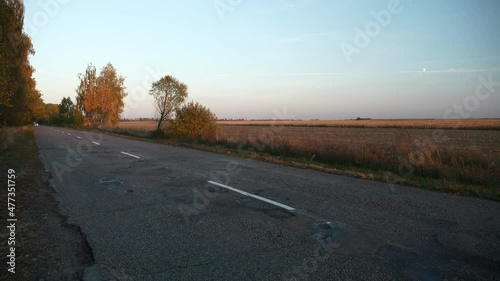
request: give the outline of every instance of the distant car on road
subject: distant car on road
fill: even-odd
[[[33,121],[33,126],[38,126],[38,123],[34,122]]]

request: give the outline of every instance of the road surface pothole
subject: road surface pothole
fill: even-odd
[[[334,237],[335,232],[336,228],[335,224],[331,222],[318,222],[312,224],[312,228],[314,232],[310,237],[312,240],[325,242],[325,241],[333,239]]]
[[[108,185],[121,185],[122,183],[118,178],[114,177],[104,177],[102,178],[101,178],[96,182],[97,184]]]
[[[174,181],[179,179],[181,177],[179,176],[165,176],[165,179],[168,181]]]
[[[356,256],[365,255],[374,255],[386,244],[385,240],[377,233],[372,230],[355,228],[357,227],[348,226],[338,222],[321,222],[317,223],[313,223],[313,229],[314,233],[309,237],[319,242],[330,243],[332,246],[334,252],[339,253]]]

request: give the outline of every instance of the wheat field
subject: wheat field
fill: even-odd
[[[418,119],[412,120],[408,119],[394,120],[381,120],[375,119],[373,120],[233,120],[221,120],[217,121],[217,125],[225,126],[229,125],[236,126],[285,126],[308,127],[334,127],[389,128],[414,128],[435,129],[439,128],[444,129],[467,129],[500,130],[500,119],[453,119],[449,120],[433,119]],[[120,121],[117,126],[123,129],[150,130],[156,129],[156,121]]]
[[[500,119],[452,119],[448,120],[434,119],[418,119],[412,120],[408,119],[394,120],[376,120],[288,120],[264,120],[218,121],[218,125],[238,125],[279,126],[300,126],[333,127],[354,127],[377,128],[384,128],[388,127],[395,128],[421,128],[432,129],[436,128],[449,129],[487,129],[500,130]]]

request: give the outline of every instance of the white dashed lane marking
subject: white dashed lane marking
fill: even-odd
[[[289,211],[293,211],[296,209],[295,208],[288,206],[272,200],[256,195],[237,189],[223,184],[212,181],[208,181],[208,183],[222,187],[247,196],[251,197],[255,199],[260,200],[273,205],[280,207]]]
[[[140,157],[126,152],[121,152],[121,153],[135,158],[140,159]]]

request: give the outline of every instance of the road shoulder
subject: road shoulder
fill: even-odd
[[[55,192],[49,184],[50,174],[46,173],[38,155],[38,150],[32,126],[3,129],[0,163],[1,171],[6,179],[8,169],[14,169],[16,176],[15,205],[16,225],[16,258],[15,273],[8,272],[5,265],[0,275],[0,279],[5,280],[81,280],[84,269],[93,263],[92,252],[78,226],[68,224],[65,217],[59,213],[58,203],[54,196]],[[0,193],[0,199],[4,207],[0,213],[0,219],[6,223],[8,214],[7,209],[7,185]],[[8,264],[7,256],[10,246],[2,242],[0,246],[0,251],[4,265]],[[9,233],[4,230],[1,234],[2,241],[7,241]]]

